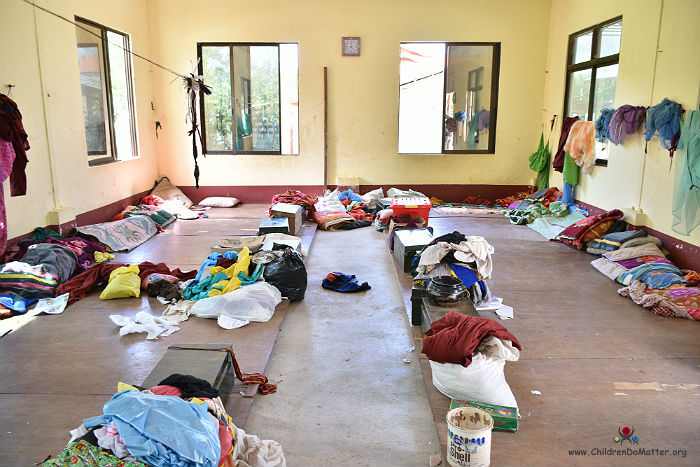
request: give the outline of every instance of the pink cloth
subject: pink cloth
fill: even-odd
[[[0,184],[2,184],[10,175],[16,155],[12,143],[0,138]],[[7,226],[6,209],[4,197],[4,189],[0,186],[0,255],[4,253],[7,243],[8,232],[7,231]]]
[[[166,385],[153,386],[150,390],[153,394],[159,395],[163,395],[181,397],[183,391],[177,387]]]

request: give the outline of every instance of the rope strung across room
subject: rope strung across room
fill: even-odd
[[[192,147],[194,163],[194,175],[196,188],[199,188],[199,169],[197,161],[198,153],[196,142],[198,136],[202,147],[204,147],[202,136],[198,128],[196,108],[197,94],[200,91],[206,94],[211,94],[210,88],[203,83],[203,77],[191,73],[187,75],[179,73],[144,56],[130,50],[119,44],[109,41],[100,34],[95,33],[74,21],[46,8],[38,5],[32,0],[21,0],[37,9],[38,9],[56,17],[96,37],[106,43],[117,47],[123,50],[132,56],[143,60],[176,76],[183,80],[187,96],[188,111],[186,117],[186,121],[192,125],[187,135],[192,136]]]

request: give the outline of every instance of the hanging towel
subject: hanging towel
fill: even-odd
[[[599,117],[595,123],[595,132],[596,138],[599,142],[604,143],[609,137],[609,125],[615,109],[609,108],[605,109],[602,109]]]
[[[570,155],[581,168],[584,173],[590,173],[594,165],[595,157],[595,141],[594,137],[595,131],[595,127],[594,122],[588,121],[578,121],[573,124],[564,148]]]
[[[687,235],[700,224],[700,111],[696,110],[688,113],[683,126],[679,147],[685,149],[685,154],[681,153],[676,164],[673,204],[672,212],[673,216],[672,229],[679,234]]]
[[[615,110],[611,116],[608,128],[608,137],[611,142],[617,145],[622,144],[627,135],[634,134],[640,129],[646,118],[646,108],[642,106],[623,105]]]
[[[564,147],[566,143],[571,129],[574,123],[580,120],[578,116],[574,117],[568,117],[563,121],[562,126],[562,130],[558,146],[557,151],[554,156],[552,165],[555,170],[556,171],[561,173],[563,171],[564,163]]]
[[[682,112],[682,108],[680,104],[674,102],[664,97],[661,103],[649,109],[647,113],[647,118],[645,126],[645,140],[648,142],[658,132],[661,143],[664,148],[669,150],[671,158],[673,156],[680,134],[680,116]]]
[[[539,190],[549,187],[549,157],[550,153],[548,141],[545,148],[544,141],[544,136],[542,132],[539,145],[537,151],[529,156],[530,169],[538,173],[536,182],[538,190]]]

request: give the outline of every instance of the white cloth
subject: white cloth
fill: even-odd
[[[237,428],[235,429],[233,457],[236,467],[286,467],[286,461],[280,444],[272,440],[262,440],[256,435],[247,434],[243,429]]]
[[[218,323],[222,328],[231,329],[245,325],[249,321],[266,322],[273,316],[275,308],[281,301],[281,293],[277,288],[265,282],[257,282],[223,294],[198,300],[192,307],[190,311],[192,315],[204,318],[218,318]]]
[[[117,325],[121,327],[120,332],[120,336],[133,333],[147,332],[147,339],[155,339],[160,336],[168,336],[174,332],[181,329],[171,322],[160,317],[155,317],[146,312],[142,311],[132,317],[121,315],[110,315],[109,318]]]
[[[93,431],[98,441],[99,447],[111,450],[117,458],[127,461],[131,461],[132,462],[137,461],[137,458],[131,455],[126,446],[120,437],[116,427],[112,421],[111,423]]]
[[[591,261],[591,265],[601,273],[612,280],[616,280],[618,276],[628,271],[627,269],[614,262],[607,259],[607,258],[602,257],[595,260]]]
[[[163,312],[161,316],[164,319],[169,321],[173,323],[177,323],[185,321],[189,318],[191,308],[197,302],[190,300],[182,299],[174,304],[170,304]]]
[[[417,269],[419,273],[426,273],[427,267],[438,263],[449,253],[453,251],[456,260],[463,263],[476,263],[477,270],[482,279],[489,279],[493,269],[493,265],[491,257],[495,250],[483,237],[477,236],[467,236],[466,239],[458,244],[443,242],[439,242],[426,248],[421,254],[419,264]]]

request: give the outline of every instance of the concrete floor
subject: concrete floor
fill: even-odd
[[[94,295],[68,308],[64,315],[15,318],[0,323],[15,330],[0,340],[0,466],[28,466],[61,449],[68,438],[67,432],[85,417],[95,415],[114,392],[117,381],[139,382],[148,374],[170,343],[181,342],[221,342],[230,339],[241,349],[236,353],[252,371],[262,370],[272,349],[265,372],[279,387],[277,394],[256,397],[245,430],[281,442],[289,465],[372,465],[381,466],[428,465],[429,455],[441,451],[438,435],[444,440],[444,411],[447,400],[431,386],[429,370],[419,368],[420,338],[415,352],[407,352],[413,341],[404,303],[411,277],[396,272],[383,235],[367,228],[344,232],[317,232],[306,261],[309,279],[305,301],[290,306],[284,318],[231,331],[220,330],[214,320],[190,319],[174,335],[150,343],[141,334],[121,337],[107,315],[147,310],[159,315],[164,306],[148,298],[101,301]],[[492,466],[535,466],[700,465],[700,332],[699,323],[656,316],[616,294],[617,285],[590,267],[592,256],[546,240],[525,226],[511,226],[504,218],[443,216],[429,219],[437,235],[455,230],[484,237],[496,247],[492,290],[515,309],[515,320],[503,322],[524,346],[520,361],[506,364],[506,377],[518,401],[523,416],[518,433],[493,433]],[[173,267],[196,269],[220,236],[251,234],[267,206],[254,205],[212,212],[209,220],[179,221],[131,253],[119,256],[118,261],[164,261]],[[570,449],[619,448],[612,439],[623,426],[633,426],[640,438],[638,448],[670,450],[665,456],[625,457],[568,455]],[[371,283],[372,290],[354,295],[339,294],[321,289],[321,279],[330,271],[350,272]],[[685,450],[685,458],[672,453]]]
[[[247,427],[253,432],[264,431],[282,444],[289,466],[428,466],[430,455],[441,452],[416,353],[407,350],[413,345],[410,328],[384,235],[369,227],[352,231],[317,232],[307,262],[308,285],[305,300],[290,307],[266,371],[270,378],[281,381],[277,393],[256,399]],[[322,289],[321,282],[327,274],[334,271],[355,274],[361,282],[370,282],[371,290],[354,294],[343,294]]]

